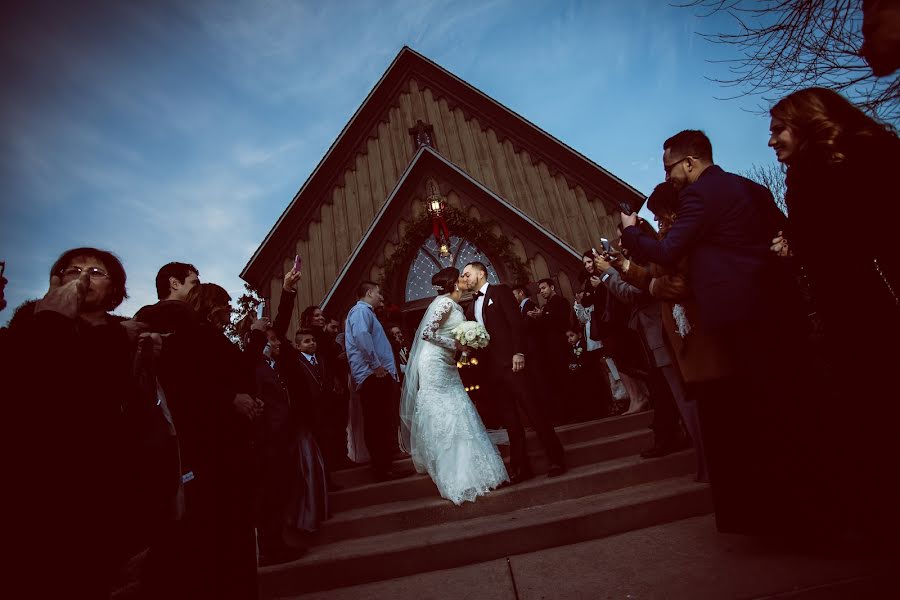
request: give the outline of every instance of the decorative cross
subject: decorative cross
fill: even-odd
[[[418,119],[414,127],[408,129],[409,134],[413,137],[414,144],[416,149],[425,146],[434,147],[433,138],[433,126]]]

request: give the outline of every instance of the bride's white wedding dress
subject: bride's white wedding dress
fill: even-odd
[[[509,479],[504,463],[497,449],[491,441],[477,412],[465,390],[456,366],[455,354],[456,348],[452,330],[466,320],[462,308],[446,294],[436,298],[427,309],[417,332],[411,351],[402,393],[401,412],[401,446],[410,453],[417,472],[429,474],[443,497],[458,505],[465,501],[473,501]]]

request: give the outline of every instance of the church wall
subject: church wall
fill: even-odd
[[[407,167],[415,152],[409,130],[419,120],[432,124],[434,146],[443,156],[460,167],[481,183],[580,251],[597,245],[600,237],[612,238],[616,235],[615,222],[603,201],[588,196],[580,186],[571,186],[562,173],[553,173],[546,163],[519,148],[508,138],[500,139],[496,131],[428,88],[412,80],[352,157],[347,157],[347,167],[315,218],[297,233],[297,251],[304,256],[304,276],[299,285],[296,318],[304,307],[322,300],[377,213]],[[557,275],[545,272],[546,265],[539,262],[534,270],[536,278]],[[274,280],[269,284],[273,295],[280,284]],[[299,321],[295,319],[290,326],[293,333]],[[286,265],[293,259],[283,256]],[[377,276],[380,272],[374,267],[372,275]]]

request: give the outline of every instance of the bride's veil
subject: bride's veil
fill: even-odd
[[[418,366],[419,355],[423,345],[427,343],[422,337],[425,324],[430,321],[437,301],[444,296],[439,294],[426,309],[415,334],[409,356],[401,394],[400,413],[399,445],[403,452],[412,454],[413,424],[413,418],[419,386],[418,377]]]

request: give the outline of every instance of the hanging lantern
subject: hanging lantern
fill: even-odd
[[[426,209],[432,220],[434,238],[439,249],[439,254],[443,257],[448,257],[451,255],[450,250],[450,233],[445,218],[445,214],[446,206],[444,200],[436,183],[433,179],[429,179],[426,186],[428,194],[425,201]]]

